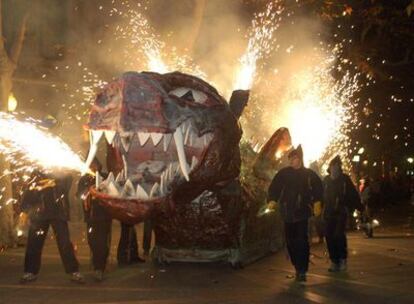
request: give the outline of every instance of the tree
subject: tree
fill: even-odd
[[[12,78],[13,74],[16,69],[18,60],[22,49],[26,28],[28,16],[27,12],[23,17],[14,41],[9,51],[6,50],[5,41],[3,37],[3,30],[2,5],[2,1],[0,0],[0,103],[1,111],[7,111],[8,103],[8,98],[12,89]],[[12,189],[10,177],[3,174],[9,167],[3,156],[0,155],[0,176],[4,176],[0,180],[0,247],[11,246],[15,242],[14,223],[14,216],[12,204],[7,204],[12,196]]]

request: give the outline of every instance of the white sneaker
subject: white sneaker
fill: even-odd
[[[346,259],[342,259],[339,264],[339,271],[347,271],[347,261]]]
[[[101,270],[96,270],[94,276],[94,277],[96,281],[101,282],[104,280],[104,272]]]
[[[35,281],[37,279],[37,275],[33,273],[28,273],[28,272],[23,274],[20,280],[20,283],[24,284],[27,283]]]
[[[71,281],[75,283],[82,284],[86,283],[85,282],[83,275],[79,272],[75,272],[71,274]]]

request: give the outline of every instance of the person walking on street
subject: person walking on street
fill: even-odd
[[[52,226],[62,262],[66,273],[70,274],[71,281],[78,283],[84,283],[84,279],[79,270],[79,264],[76,258],[73,245],[70,240],[68,225],[69,215],[69,192],[73,178],[67,174],[46,174],[36,171],[23,194],[21,206],[22,211],[28,214],[30,221],[27,244],[24,262],[24,273],[21,279],[21,283],[27,283],[36,280],[40,270],[42,249],[50,226]]]
[[[79,181],[76,196],[82,200],[84,213],[84,217],[86,224],[86,231],[88,244],[90,248],[92,256],[92,263],[95,274],[95,279],[99,282],[104,280],[104,274],[110,250],[111,237],[112,219],[103,206],[100,205],[98,201],[89,194],[90,187],[95,184],[95,178],[90,175],[83,175]],[[97,159],[92,162],[91,169],[102,176],[101,166]]]
[[[329,174],[324,180],[323,210],[322,214],[325,226],[325,236],[331,264],[328,270],[332,272],[346,271],[347,267],[347,250],[346,227],[349,210],[353,210],[357,209],[362,211],[362,207],[358,191],[348,175],[344,174],[342,170],[342,163],[340,157],[336,156],[329,164],[328,172]]]
[[[121,222],[121,233],[118,245],[117,252],[117,258],[118,266],[122,266],[120,267],[131,265],[138,263],[143,263],[146,261],[140,257],[138,251],[139,250],[136,230],[134,225],[127,224]]]
[[[308,269],[309,257],[308,222],[313,213],[314,202],[319,206],[323,190],[322,181],[314,171],[304,167],[303,162],[303,153],[300,145],[288,154],[289,166],[282,169],[276,174],[271,183],[268,193],[269,205],[279,209],[282,218],[284,222],[284,226],[286,242],[291,261],[296,271],[296,282],[305,282]]]

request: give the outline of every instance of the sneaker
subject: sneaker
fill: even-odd
[[[101,270],[96,270],[94,274],[94,277],[97,282],[102,282],[104,279],[104,272]]]
[[[19,282],[23,284],[35,281],[37,279],[37,275],[33,273],[24,273],[21,278]]]
[[[82,284],[86,283],[85,282],[83,275],[79,272],[73,272],[71,275],[71,281],[75,283]]]
[[[306,273],[297,272],[295,277],[295,281],[299,283],[305,283],[307,279],[306,274]]]
[[[346,259],[342,259],[341,261],[340,259],[339,267],[339,271],[342,271],[343,272],[347,270],[347,261]]]
[[[339,272],[340,270],[340,263],[336,263],[332,262],[330,267],[328,269],[329,272]]]

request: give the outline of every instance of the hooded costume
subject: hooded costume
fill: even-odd
[[[288,156],[289,160],[296,157],[302,161],[302,165],[296,169],[291,166],[285,167],[278,172],[273,179],[269,188],[268,196],[269,200],[278,202],[281,216],[285,224],[285,236],[287,248],[292,262],[296,270],[296,279],[299,281],[305,281],[309,262],[308,221],[313,212],[313,203],[322,199],[322,182],[315,172],[307,168],[303,167],[303,153],[300,145],[290,152]]]
[[[362,207],[359,195],[349,176],[343,173],[342,168],[342,163],[340,158],[337,156],[330,161],[328,172],[329,174],[324,180],[324,190],[323,201],[324,205],[323,212],[323,217],[325,225],[325,233],[326,241],[332,265],[328,270],[333,272],[346,270],[347,248],[346,229],[347,217],[348,213],[355,209],[362,210]]]
[[[288,223],[292,223],[305,220],[312,216],[313,208],[313,203],[322,199],[322,182],[316,173],[310,169],[306,168],[302,166],[298,169],[294,169],[293,167],[289,166],[282,169],[275,175],[269,188],[269,200],[277,201],[280,205],[280,210],[283,220]],[[297,157],[303,161],[303,153],[300,145],[288,154],[289,159]]]

